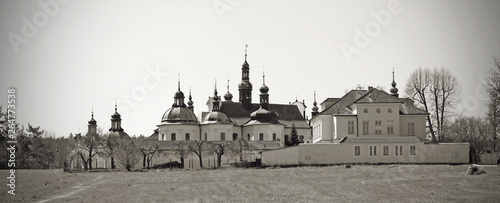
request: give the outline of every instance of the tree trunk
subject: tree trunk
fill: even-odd
[[[221,168],[221,161],[222,153],[221,155],[217,155],[217,167],[220,168]]]
[[[89,153],[89,157],[88,162],[89,164],[88,163],[89,166],[89,170],[92,170],[92,148],[90,148]]]
[[[198,156],[199,158],[200,168],[203,168],[202,158],[201,153],[200,151],[200,154]]]
[[[112,169],[116,169],[116,165],[115,164],[114,159],[115,158],[111,157],[111,165]]]
[[[146,166],[146,155],[143,155],[143,168],[147,167]]]
[[[181,168],[184,168],[184,161],[185,161],[183,156],[180,157],[181,164]]]
[[[433,91],[434,99],[434,103],[436,118],[437,129],[438,141],[442,141],[441,132],[441,128],[439,112],[439,103],[438,94],[438,90],[434,89]]]

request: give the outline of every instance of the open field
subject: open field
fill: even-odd
[[[48,200],[48,202],[174,202],[180,201],[193,202],[261,202],[305,201],[322,202],[371,202],[375,201],[404,202],[498,202],[500,198],[500,167],[486,167],[487,174],[470,176],[465,174],[468,166],[428,165],[397,165],[393,166],[383,165],[374,166],[362,165],[355,165],[347,169],[342,166],[286,168],[206,170],[184,171],[117,172],[97,173],[64,173],[60,170],[16,170],[16,196],[7,194],[6,184],[1,184],[1,202],[31,202]],[[9,172],[3,169],[0,174],[5,183]]]

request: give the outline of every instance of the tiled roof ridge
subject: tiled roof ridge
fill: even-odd
[[[367,91],[365,90],[351,90],[346,94],[344,95],[334,103],[327,108],[321,111],[319,114],[321,114],[328,110],[337,104],[341,101],[346,97],[348,97],[346,96],[351,94],[351,92],[357,91],[355,92],[362,91]],[[347,105],[348,106],[351,104]]]

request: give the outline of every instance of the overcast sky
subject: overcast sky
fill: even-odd
[[[254,86],[253,95],[254,102],[258,102],[258,89],[262,84],[262,72],[265,71],[271,103],[287,103],[297,99],[306,101],[309,116],[313,100],[313,91],[316,90],[318,103],[329,97],[339,97],[359,84],[363,86],[381,86],[389,91],[394,67],[400,95],[405,97],[404,88],[409,74],[419,67],[446,67],[458,78],[462,89],[460,103],[456,110],[468,115],[484,116],[486,98],[481,91],[481,84],[492,64],[492,56],[500,56],[500,1],[438,1],[434,0],[412,1],[339,1],[323,0],[307,1],[247,0],[105,1],[99,0],[58,2],[50,0],[20,1],[0,1],[0,99],[4,111],[7,103],[7,89],[13,87],[17,90],[17,121],[26,125],[30,123],[61,136],[67,136],[71,133],[86,132],[92,108],[99,126],[107,131],[116,98],[123,128],[131,135],[150,135],[159,123],[163,114],[173,104],[173,96],[177,88],[177,74],[180,73],[181,89],[187,97],[191,86],[196,115],[207,110],[206,99],[213,94],[214,80],[218,80],[218,93],[225,94],[228,77],[230,91],[234,96],[233,100],[238,101],[237,85],[241,80],[241,65],[244,60],[245,44],[248,44],[248,62],[250,66],[250,80]]]

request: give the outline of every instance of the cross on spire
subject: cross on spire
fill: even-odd
[[[180,73],[178,73],[178,89],[180,92]]]

